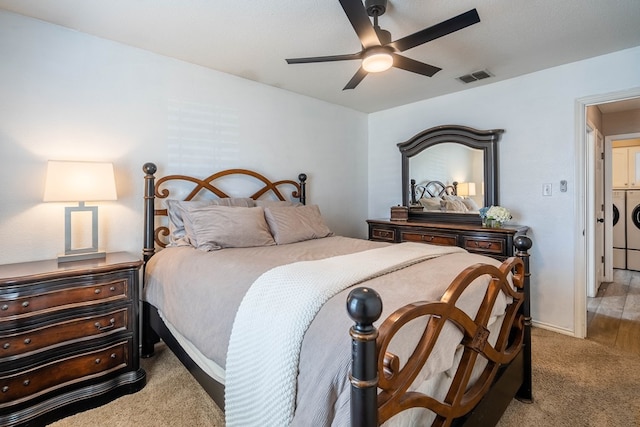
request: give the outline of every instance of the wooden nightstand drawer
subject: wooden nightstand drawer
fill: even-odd
[[[142,388],[146,382],[146,375],[139,362],[139,270],[142,262],[137,256],[124,252],[106,253],[105,258],[59,263],[55,260],[48,260],[0,265],[0,426],[47,425],[64,416],[91,408]]]
[[[375,240],[393,242],[395,241],[395,229],[388,229],[376,227],[372,227],[370,234],[370,239]]]
[[[463,247],[467,250],[471,252],[477,253],[492,254],[506,254],[505,247],[505,241],[501,239],[484,238],[463,236],[464,243]]]
[[[410,231],[401,231],[401,241],[406,242],[412,242],[427,243],[436,245],[457,246],[457,235],[442,233],[420,232]]]
[[[9,299],[12,295],[0,297],[0,321],[14,318],[39,314],[67,308],[91,305],[116,300],[124,300],[128,298],[128,292],[127,279],[123,278],[95,283],[74,283],[68,287],[60,288],[55,290],[30,293]]]
[[[100,315],[94,315],[62,321],[23,332],[11,334],[1,334],[0,339],[0,361],[4,358],[42,350],[48,348],[61,346],[79,340],[84,340],[127,330],[131,316],[131,307],[125,307],[121,309]]]
[[[23,399],[46,393],[80,381],[84,378],[97,378],[127,367],[128,363],[131,344],[129,340],[108,347],[58,360],[12,375],[0,377],[0,408],[19,403]]]

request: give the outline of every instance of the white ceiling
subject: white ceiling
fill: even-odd
[[[386,14],[379,21],[382,28],[390,31],[395,40],[475,8],[480,16],[480,23],[404,52],[405,56],[440,67],[442,71],[430,78],[397,69],[366,77],[355,90],[341,90],[360,66],[357,61],[288,65],[285,58],[355,53],[361,50],[360,42],[337,0],[181,0],[0,0],[0,8],[105,38],[365,112],[373,112],[501,80],[547,68],[640,45],[640,0],[389,0]],[[485,69],[494,77],[465,85],[457,80],[458,76]]]

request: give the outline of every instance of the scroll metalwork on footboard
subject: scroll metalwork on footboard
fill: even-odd
[[[385,422],[398,413],[410,408],[419,407],[428,409],[436,414],[432,426],[446,426],[464,423],[473,411],[479,420],[478,425],[494,425],[511,399],[515,397],[531,402],[531,348],[529,304],[529,272],[528,251],[532,244],[527,236],[517,236],[515,245],[518,250],[517,257],[509,258],[498,267],[487,264],[477,264],[462,271],[451,284],[440,301],[412,303],[397,310],[376,329],[373,324],[382,314],[382,302],[378,294],[370,288],[357,288],[351,292],[347,301],[347,309],[355,324],[352,328],[351,427],[373,427]],[[464,349],[445,397],[441,400],[419,392],[409,390],[428,359],[446,323],[454,324],[463,334],[462,345]],[[408,360],[402,361],[388,350],[393,337],[407,323],[424,316],[429,319],[419,340]],[[485,275],[491,278],[478,312],[473,319],[455,305],[465,289],[476,279]],[[510,297],[495,344],[489,343],[489,323],[497,297],[501,292]],[[486,365],[474,383],[471,375],[479,355],[486,360]],[[481,400],[491,401],[480,407]]]

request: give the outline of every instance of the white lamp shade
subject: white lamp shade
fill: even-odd
[[[113,163],[99,162],[57,161],[48,161],[47,174],[43,201],[48,202],[65,202],[104,201],[117,199],[113,167]]]
[[[476,194],[476,184],[473,182],[464,182],[457,185],[457,194],[460,196],[475,196]]]

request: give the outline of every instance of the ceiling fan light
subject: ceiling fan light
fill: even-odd
[[[367,54],[364,58],[362,62],[362,66],[365,71],[372,73],[380,72],[385,71],[393,66],[393,58],[391,54],[385,50],[376,50]]]

